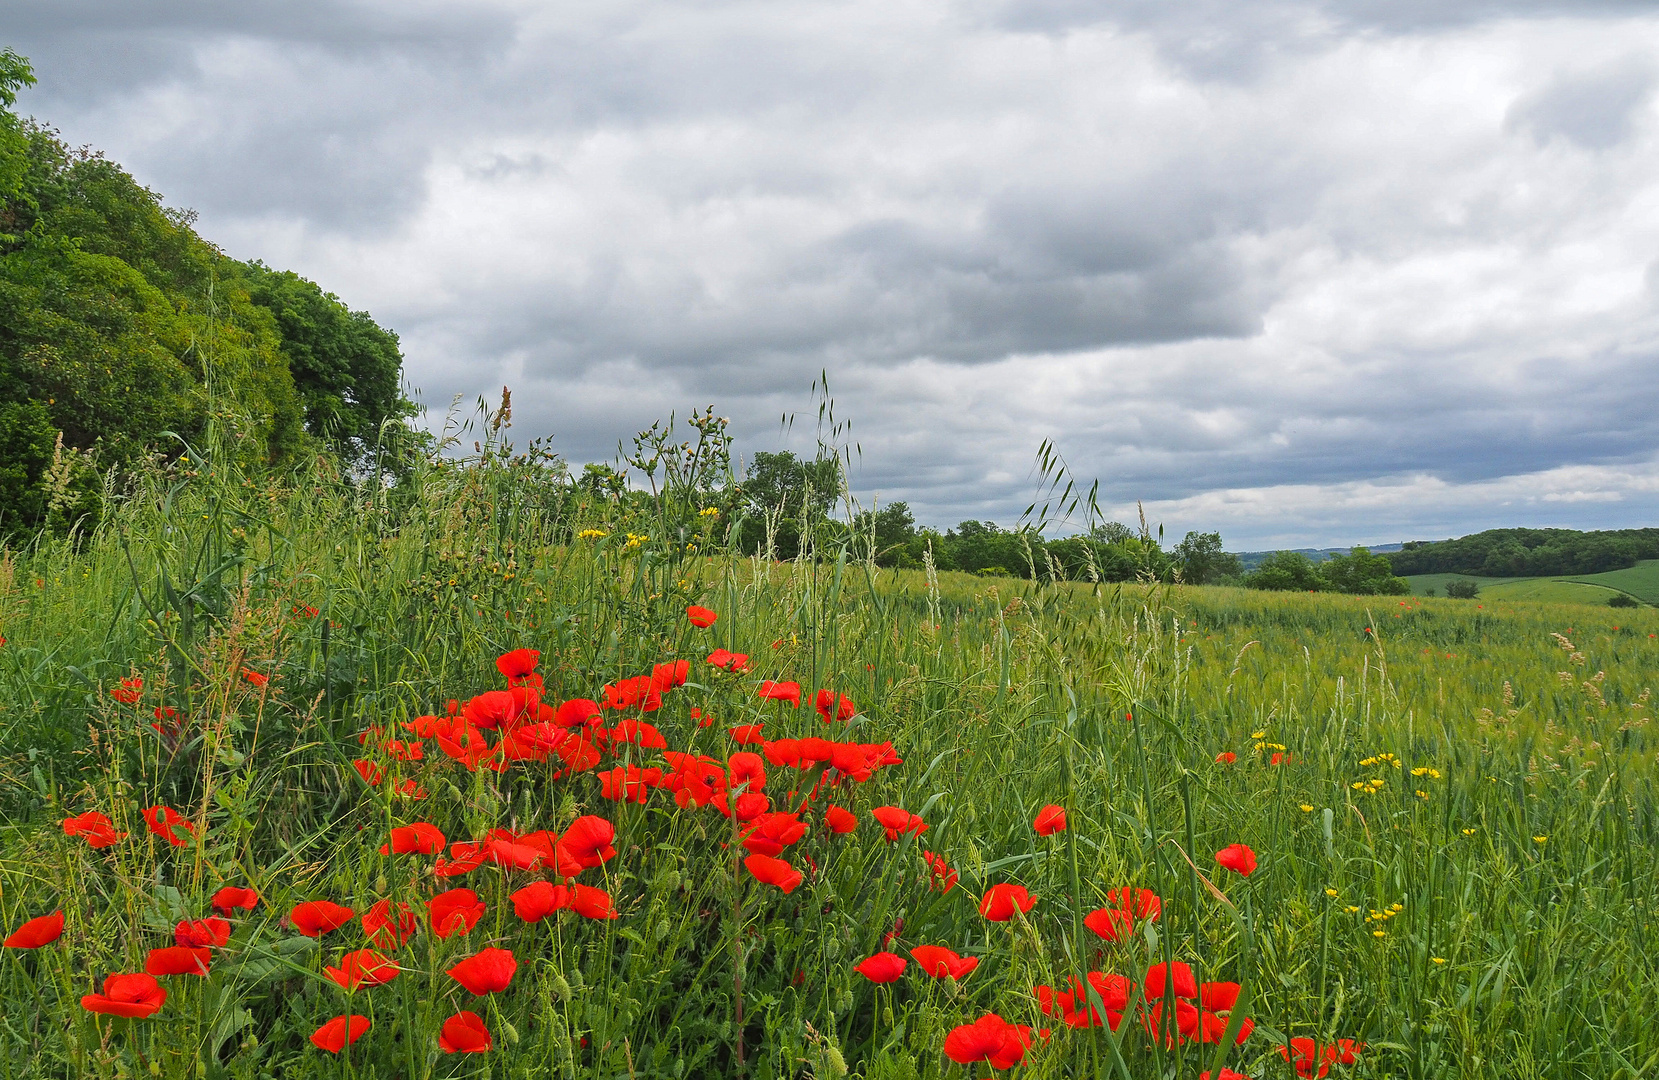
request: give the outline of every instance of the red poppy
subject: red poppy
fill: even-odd
[[[1303,1077],[1326,1077],[1329,1073],[1333,1047],[1327,1047],[1322,1051],[1311,1038],[1292,1038],[1288,1046],[1281,1045],[1277,1048],[1284,1060],[1293,1064],[1297,1075]]]
[[[763,790],[766,783],[766,775],[764,762],[760,755],[747,751],[739,751],[732,754],[728,760],[729,786],[734,789],[742,786],[746,791],[751,793]]]
[[[363,759],[354,759],[352,763],[355,770],[364,782],[370,786],[377,786],[384,780],[384,768],[379,764],[371,760]]]
[[[745,654],[732,652],[723,648],[717,648],[706,657],[705,662],[714,667],[736,674],[746,673],[749,668],[749,657]]]
[[[1066,815],[1063,808],[1054,804],[1049,804],[1039,811],[1034,821],[1034,828],[1037,834],[1045,837],[1066,829],[1067,825]]]
[[[516,916],[527,922],[537,922],[555,912],[570,907],[570,890],[565,885],[556,885],[547,881],[538,881],[514,891],[510,896]]]
[[[1160,963],[1149,967],[1144,984],[1146,998],[1150,1001],[1161,999],[1165,993],[1166,986],[1172,985],[1174,995],[1179,998],[1198,999],[1199,992],[1193,971],[1188,964],[1177,962],[1173,964]]]
[[[251,910],[258,905],[260,898],[257,892],[252,888],[232,886],[224,886],[215,893],[210,902],[211,906],[222,915],[229,916],[240,910]]]
[[[705,715],[700,707],[690,707],[689,712],[690,718],[697,721],[699,727],[709,727],[714,723],[714,719],[712,715]]]
[[[61,825],[66,836],[85,836],[90,847],[97,849],[113,846],[127,837],[128,833],[117,833],[109,817],[98,811],[89,811],[82,814],[66,818]]]
[[[537,665],[540,654],[538,650],[521,648],[504,653],[495,660],[498,671],[508,680],[510,685],[517,685],[518,681],[531,673]]]
[[[319,1048],[328,1052],[338,1054],[348,1045],[357,1042],[371,1027],[371,1021],[366,1017],[359,1015],[342,1015],[328,1021],[318,1028],[310,1037],[310,1041]]]
[[[459,876],[469,873],[482,865],[486,857],[484,845],[458,842],[450,845],[450,858],[446,859],[440,856],[433,867],[433,875],[442,878]]]
[[[1274,752],[1271,756],[1269,764],[1272,766],[1278,766],[1282,764],[1288,764],[1293,760],[1293,756],[1282,752]]]
[[[650,789],[661,784],[662,770],[654,767],[642,769],[634,764],[597,774],[601,782],[601,797],[615,801],[623,800],[643,804],[647,801]]]
[[[481,995],[502,991],[509,985],[517,968],[517,962],[511,950],[499,948],[488,948],[448,969],[448,974],[474,995]]]
[[[602,888],[572,883],[569,887],[571,910],[581,917],[599,920],[619,918],[618,914],[613,906],[611,896]]]
[[[182,726],[183,721],[178,719],[176,709],[169,706],[156,706],[152,712],[156,719],[149,726],[164,737],[173,738],[177,736]]]
[[[961,1065],[984,1061],[993,1069],[1007,1069],[1019,1064],[1031,1042],[1031,1029],[1027,1026],[1011,1024],[995,1013],[989,1013],[973,1023],[956,1027],[944,1039],[943,1050],[947,1057]]]
[[[124,704],[134,704],[139,701],[142,695],[143,682],[142,678],[121,678],[119,687],[110,689],[111,697]]]
[[[1229,751],[1224,751],[1216,756],[1215,760],[1217,763],[1230,764],[1236,763],[1237,759],[1237,753]],[[1224,1073],[1232,1071],[1230,1070],[1224,1070]]]
[[[943,857],[924,849],[922,856],[931,873],[930,887],[939,889],[941,893],[948,893],[957,883],[959,876],[958,872],[951,869]]]
[[[242,678],[256,688],[262,688],[268,684],[269,680],[269,676],[251,669],[243,668],[241,672]]]
[[[1104,1023],[1115,1031],[1120,1027],[1133,985],[1125,976],[1094,971],[1086,974],[1088,986],[1074,977],[1069,988],[1060,990],[1043,985],[1034,989],[1044,1015],[1058,1015],[1067,1026],[1080,1030],[1103,1025],[1101,1014],[1093,999],[1097,998],[1106,1011]]]
[[[654,725],[632,718],[622,721],[611,730],[610,736],[613,743],[627,743],[636,744],[645,749],[667,749],[666,739]]]
[[[558,841],[558,850],[581,869],[595,869],[616,855],[616,848],[612,846],[615,836],[615,826],[606,819],[591,815],[585,815],[578,818],[567,828]]]
[[[410,905],[401,901],[397,903],[395,914],[390,900],[384,899],[375,903],[362,918],[364,932],[372,943],[381,948],[398,948],[418,931],[419,921]]]
[[[651,689],[659,694],[668,692],[685,684],[689,675],[690,661],[681,659],[654,665],[650,681]]]
[[[1215,1080],[1250,1080],[1249,1076],[1226,1067],[1223,1067],[1220,1072],[1215,1074]],[[1212,1075],[1210,1071],[1205,1070],[1200,1073],[1200,1080],[1211,1080]]]
[[[210,917],[205,919],[195,920],[183,920],[177,923],[175,929],[175,942],[179,947],[222,947],[228,944],[231,932],[231,925],[228,920],[218,917]]]
[[[853,969],[870,981],[879,984],[894,982],[901,977],[907,965],[907,961],[902,957],[892,952],[884,951],[875,954],[856,965]]]
[[[875,808],[871,811],[872,815],[885,830],[885,838],[889,843],[895,842],[901,834],[919,835],[929,828],[922,818],[898,807],[883,806]]]
[[[1000,922],[1011,920],[1016,909],[1022,913],[1029,912],[1038,899],[1030,895],[1023,886],[1004,883],[999,883],[990,887],[984,895],[979,906],[979,913],[989,921]]]
[[[744,793],[735,799],[735,816],[739,822],[751,822],[770,811],[771,802],[768,796],[758,793]],[[722,793],[712,801],[723,816],[733,816],[733,807],[728,804],[728,797],[726,793]]]
[[[572,699],[561,704],[556,711],[553,722],[565,728],[587,725],[596,725],[604,720],[599,704],[591,699]]]
[[[374,987],[390,982],[401,970],[395,962],[371,949],[360,949],[345,954],[339,967],[324,966],[324,975],[348,992],[353,992],[360,986]]]
[[[462,715],[467,724],[484,731],[496,730],[505,724],[510,726],[526,712],[527,700],[512,690],[495,690],[476,695],[465,703]]]
[[[686,608],[687,619],[697,628],[706,628],[712,625],[718,618],[718,614],[710,609],[696,605],[691,605]]]
[[[307,937],[316,937],[342,927],[354,917],[356,913],[351,909],[326,900],[301,903],[291,910],[289,919],[298,931]]]
[[[1155,893],[1145,889],[1125,887],[1107,892],[1107,900],[1116,906],[1091,911],[1083,920],[1086,927],[1103,939],[1109,941],[1124,940],[1132,933],[1137,920],[1157,921],[1161,913],[1161,900]]]
[[[975,957],[962,957],[950,949],[939,946],[923,945],[910,950],[912,956],[917,962],[924,973],[936,978],[948,977],[957,980],[963,979],[977,967],[979,960]]]
[[[1249,876],[1257,867],[1256,855],[1251,848],[1242,844],[1232,844],[1215,853],[1215,861],[1223,867],[1234,871],[1244,876]]]
[[[412,778],[407,778],[397,784],[393,790],[397,795],[412,798],[417,800],[425,799],[429,793]]]
[[[444,1021],[440,1031],[439,1046],[444,1053],[468,1052],[472,1053],[488,1051],[493,1046],[491,1035],[481,1017],[470,1011],[462,1011]]]
[[[758,692],[758,696],[763,699],[789,702],[793,708],[800,708],[801,688],[797,682],[775,682],[771,680],[764,680]]]
[[[56,941],[61,937],[64,926],[64,913],[60,910],[49,915],[41,916],[28,920],[3,940],[3,947],[18,949],[36,949]]]
[[[487,861],[507,869],[520,870],[531,870],[542,864],[547,854],[540,847],[521,842],[506,830],[494,830],[493,832],[507,834],[493,836],[483,844],[483,852]]]
[[[417,822],[410,825],[391,828],[389,843],[381,846],[380,851],[381,855],[396,854],[417,854],[426,855],[441,854],[447,841],[443,833],[434,825],[424,822]]]
[[[825,812],[825,823],[832,833],[839,834],[844,834],[854,831],[858,822],[857,815],[842,807],[831,805]]]
[[[778,887],[786,894],[791,893],[803,881],[803,875],[784,860],[753,853],[744,860],[744,865],[755,878],[763,883]]]
[[[206,948],[170,946],[150,950],[145,966],[145,972],[153,976],[191,975],[205,976],[210,972],[211,952]]]
[[[435,895],[428,905],[432,930],[439,938],[447,938],[458,932],[464,934],[470,932],[487,909],[473,890],[466,888],[456,888]]]
[[[80,1001],[83,1008],[94,1013],[132,1018],[148,1017],[160,1009],[166,1000],[167,994],[153,975],[141,974],[111,974],[105,978],[103,993],[83,996]]]
[[[163,805],[158,805],[145,809],[142,814],[150,833],[165,838],[171,846],[186,846],[189,842],[189,837],[195,835],[195,824],[173,810]]]
[[[761,744],[766,741],[762,732],[763,724],[755,724],[735,726],[728,729],[730,738],[740,744]]]
[[[814,697],[814,706],[824,723],[850,720],[858,712],[856,706],[850,698],[827,689],[819,689]]]

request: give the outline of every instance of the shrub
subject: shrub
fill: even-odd
[[[1479,591],[1478,584],[1472,580],[1460,579],[1446,583],[1446,595],[1450,598],[1471,599],[1477,596]]]
[[[1607,599],[1607,606],[1615,608],[1634,608],[1640,606],[1639,602],[1633,597],[1625,593],[1618,593]]]

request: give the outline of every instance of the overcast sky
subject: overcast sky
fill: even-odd
[[[548,435],[572,462],[602,459],[650,420],[710,403],[733,420],[741,451],[811,446],[821,370],[862,454],[852,487],[864,501],[906,499],[923,523],[1015,519],[1032,496],[1035,451],[1046,438],[1125,520],[1139,498],[1172,535],[1218,528],[1232,550],[1441,537],[1509,524],[1600,528],[1659,524],[1659,14],[1652,3],[1422,0],[844,0],[721,2],[457,0],[0,0],[0,41],[31,57],[41,82],[18,106],[121,162],[232,254],[299,271],[402,335],[408,377],[432,415],[511,385],[517,437]]]

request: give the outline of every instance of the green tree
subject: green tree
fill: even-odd
[[[1188,584],[1203,585],[1236,580],[1242,576],[1242,566],[1238,556],[1223,552],[1220,532],[1198,533],[1190,530],[1174,550],[1173,555],[1180,569],[1182,581]]]
[[[1391,562],[1383,556],[1373,554],[1364,546],[1357,546],[1347,555],[1333,556],[1317,569],[1332,591],[1361,595],[1407,595],[1411,590],[1404,578],[1394,576]]]
[[[770,536],[773,550],[779,558],[795,558],[801,553],[803,536],[827,521],[843,486],[840,463],[836,458],[800,459],[790,451],[757,452],[748,467],[740,488],[744,518],[737,540],[740,549],[750,554],[762,550]]]
[[[1449,581],[1445,587],[1447,598],[1472,599],[1478,595],[1479,590],[1477,582],[1465,579]]]
[[[1285,591],[1319,591],[1326,588],[1326,583],[1315,564],[1304,554],[1293,551],[1278,551],[1264,559],[1255,569],[1244,577],[1244,584],[1252,588]]]
[[[903,501],[896,501],[874,511],[863,511],[855,516],[852,527],[853,550],[860,558],[872,554],[876,563],[882,566],[914,567],[920,564],[920,551],[916,545],[917,533],[915,522],[907,503]]]

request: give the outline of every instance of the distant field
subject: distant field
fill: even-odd
[[[1444,596],[1447,583],[1458,580],[1471,580],[1477,582],[1482,597],[1497,600],[1521,600],[1560,603],[1604,605],[1615,592],[1626,593],[1646,603],[1659,605],[1659,560],[1647,560],[1627,569],[1589,575],[1544,577],[1496,578],[1444,573],[1407,576],[1413,595],[1426,595],[1431,588],[1435,595]]]

